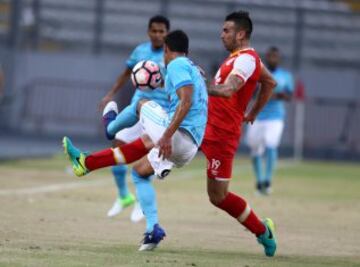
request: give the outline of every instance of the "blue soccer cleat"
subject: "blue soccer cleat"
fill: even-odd
[[[63,140],[64,153],[67,155],[70,161],[75,175],[80,177],[85,175],[89,172],[85,166],[85,162],[86,154],[82,152],[73,145],[71,141],[68,137],[64,137]]]
[[[277,244],[275,236],[275,226],[273,222],[270,218],[266,218],[263,222],[266,228],[266,232],[263,234],[257,237],[258,242],[264,246],[265,255],[269,257],[273,257],[275,254],[277,248]]]
[[[105,107],[103,111],[103,116],[102,118],[105,129],[105,134],[108,140],[113,140],[115,137],[115,135],[109,133],[107,129],[109,124],[116,119],[118,112],[118,107],[115,101],[110,101]]]
[[[144,234],[144,238],[141,245],[139,249],[139,251],[150,251],[156,248],[161,241],[166,235],[165,231],[158,225],[160,224],[155,224],[152,232],[150,233],[146,233]]]

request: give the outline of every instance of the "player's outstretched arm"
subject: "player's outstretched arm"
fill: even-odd
[[[245,116],[244,121],[247,122],[253,123],[256,117],[261,110],[272,96],[273,90],[276,86],[277,84],[271,74],[263,64],[261,66],[261,72],[259,81],[260,83],[260,90],[254,103],[249,113]]]
[[[208,86],[208,94],[211,95],[220,97],[229,98],[235,93],[242,88],[245,83],[244,82],[239,76],[232,74],[231,74],[227,80],[226,82],[227,83],[215,85],[217,84],[212,84]]]
[[[102,99],[99,105],[99,109],[102,110],[103,110],[105,106],[108,102],[112,101],[117,92],[122,88],[129,79],[131,74],[131,70],[130,68],[126,68],[118,77],[117,80],[111,89]]]
[[[189,111],[192,104],[193,86],[188,85],[182,87],[177,90],[177,94],[180,100],[179,104],[176,110],[171,122],[165,131],[163,135],[157,144],[159,148],[159,157],[168,158],[171,154],[171,139],[173,135],[179,127],[182,122]]]

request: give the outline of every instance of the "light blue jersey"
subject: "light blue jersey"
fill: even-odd
[[[285,120],[285,106],[283,100],[279,100],[271,99],[264,107],[257,117],[258,120]],[[274,89],[274,93],[279,93],[283,92],[292,93],[294,89],[294,82],[291,73],[281,68],[277,68],[272,74],[274,78],[277,83],[277,87]]]
[[[149,60],[153,61],[159,65],[162,73],[163,77],[165,77],[164,52],[162,48],[155,50],[152,47],[151,42],[146,42],[137,46],[133,51],[126,62],[127,68],[131,69],[139,62],[143,60]],[[134,95],[133,95],[131,103],[137,102],[141,99],[148,99],[153,100],[162,106],[166,110],[168,110],[168,105],[169,103],[167,95],[163,88],[158,88],[150,91],[145,91],[137,89]]]
[[[167,72],[165,80],[165,87],[170,100],[169,111],[169,118],[171,122],[180,101],[177,94],[177,90],[182,87],[188,85],[192,85],[193,89],[192,104],[188,113],[182,122],[180,126],[181,129],[185,129],[193,138],[197,145],[200,146],[204,135],[207,119],[207,112],[208,96],[205,82],[198,68],[191,60],[186,57],[177,57],[170,62],[167,67]]]

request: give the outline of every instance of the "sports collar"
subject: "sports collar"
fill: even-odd
[[[231,53],[229,57],[232,57],[242,52],[249,50],[253,51],[255,49],[250,47],[248,48],[247,48],[236,50],[236,51]]]

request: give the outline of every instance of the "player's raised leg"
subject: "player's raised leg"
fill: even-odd
[[[133,162],[141,158],[148,153],[148,152],[154,145],[151,140],[147,135],[143,135],[143,136],[128,144],[123,145],[113,148],[109,148],[89,154],[82,152],[72,144],[71,140],[67,137],[63,137],[63,143],[65,154],[67,154],[74,171],[75,175],[79,176],[83,176],[94,170],[111,166],[114,166],[118,164],[128,164]]]
[[[138,118],[136,112],[137,102],[133,102],[133,103],[126,107],[118,114],[118,109],[117,105],[114,101],[110,101],[105,107],[103,111],[103,122],[104,124],[106,137],[110,140],[113,140],[118,132],[126,128],[134,126],[138,122]]]
[[[68,157],[72,166],[74,173],[78,176],[82,176],[88,173],[88,171],[85,165],[86,154],[74,146],[71,141],[68,137],[64,137],[62,141],[64,150],[64,152]]]

